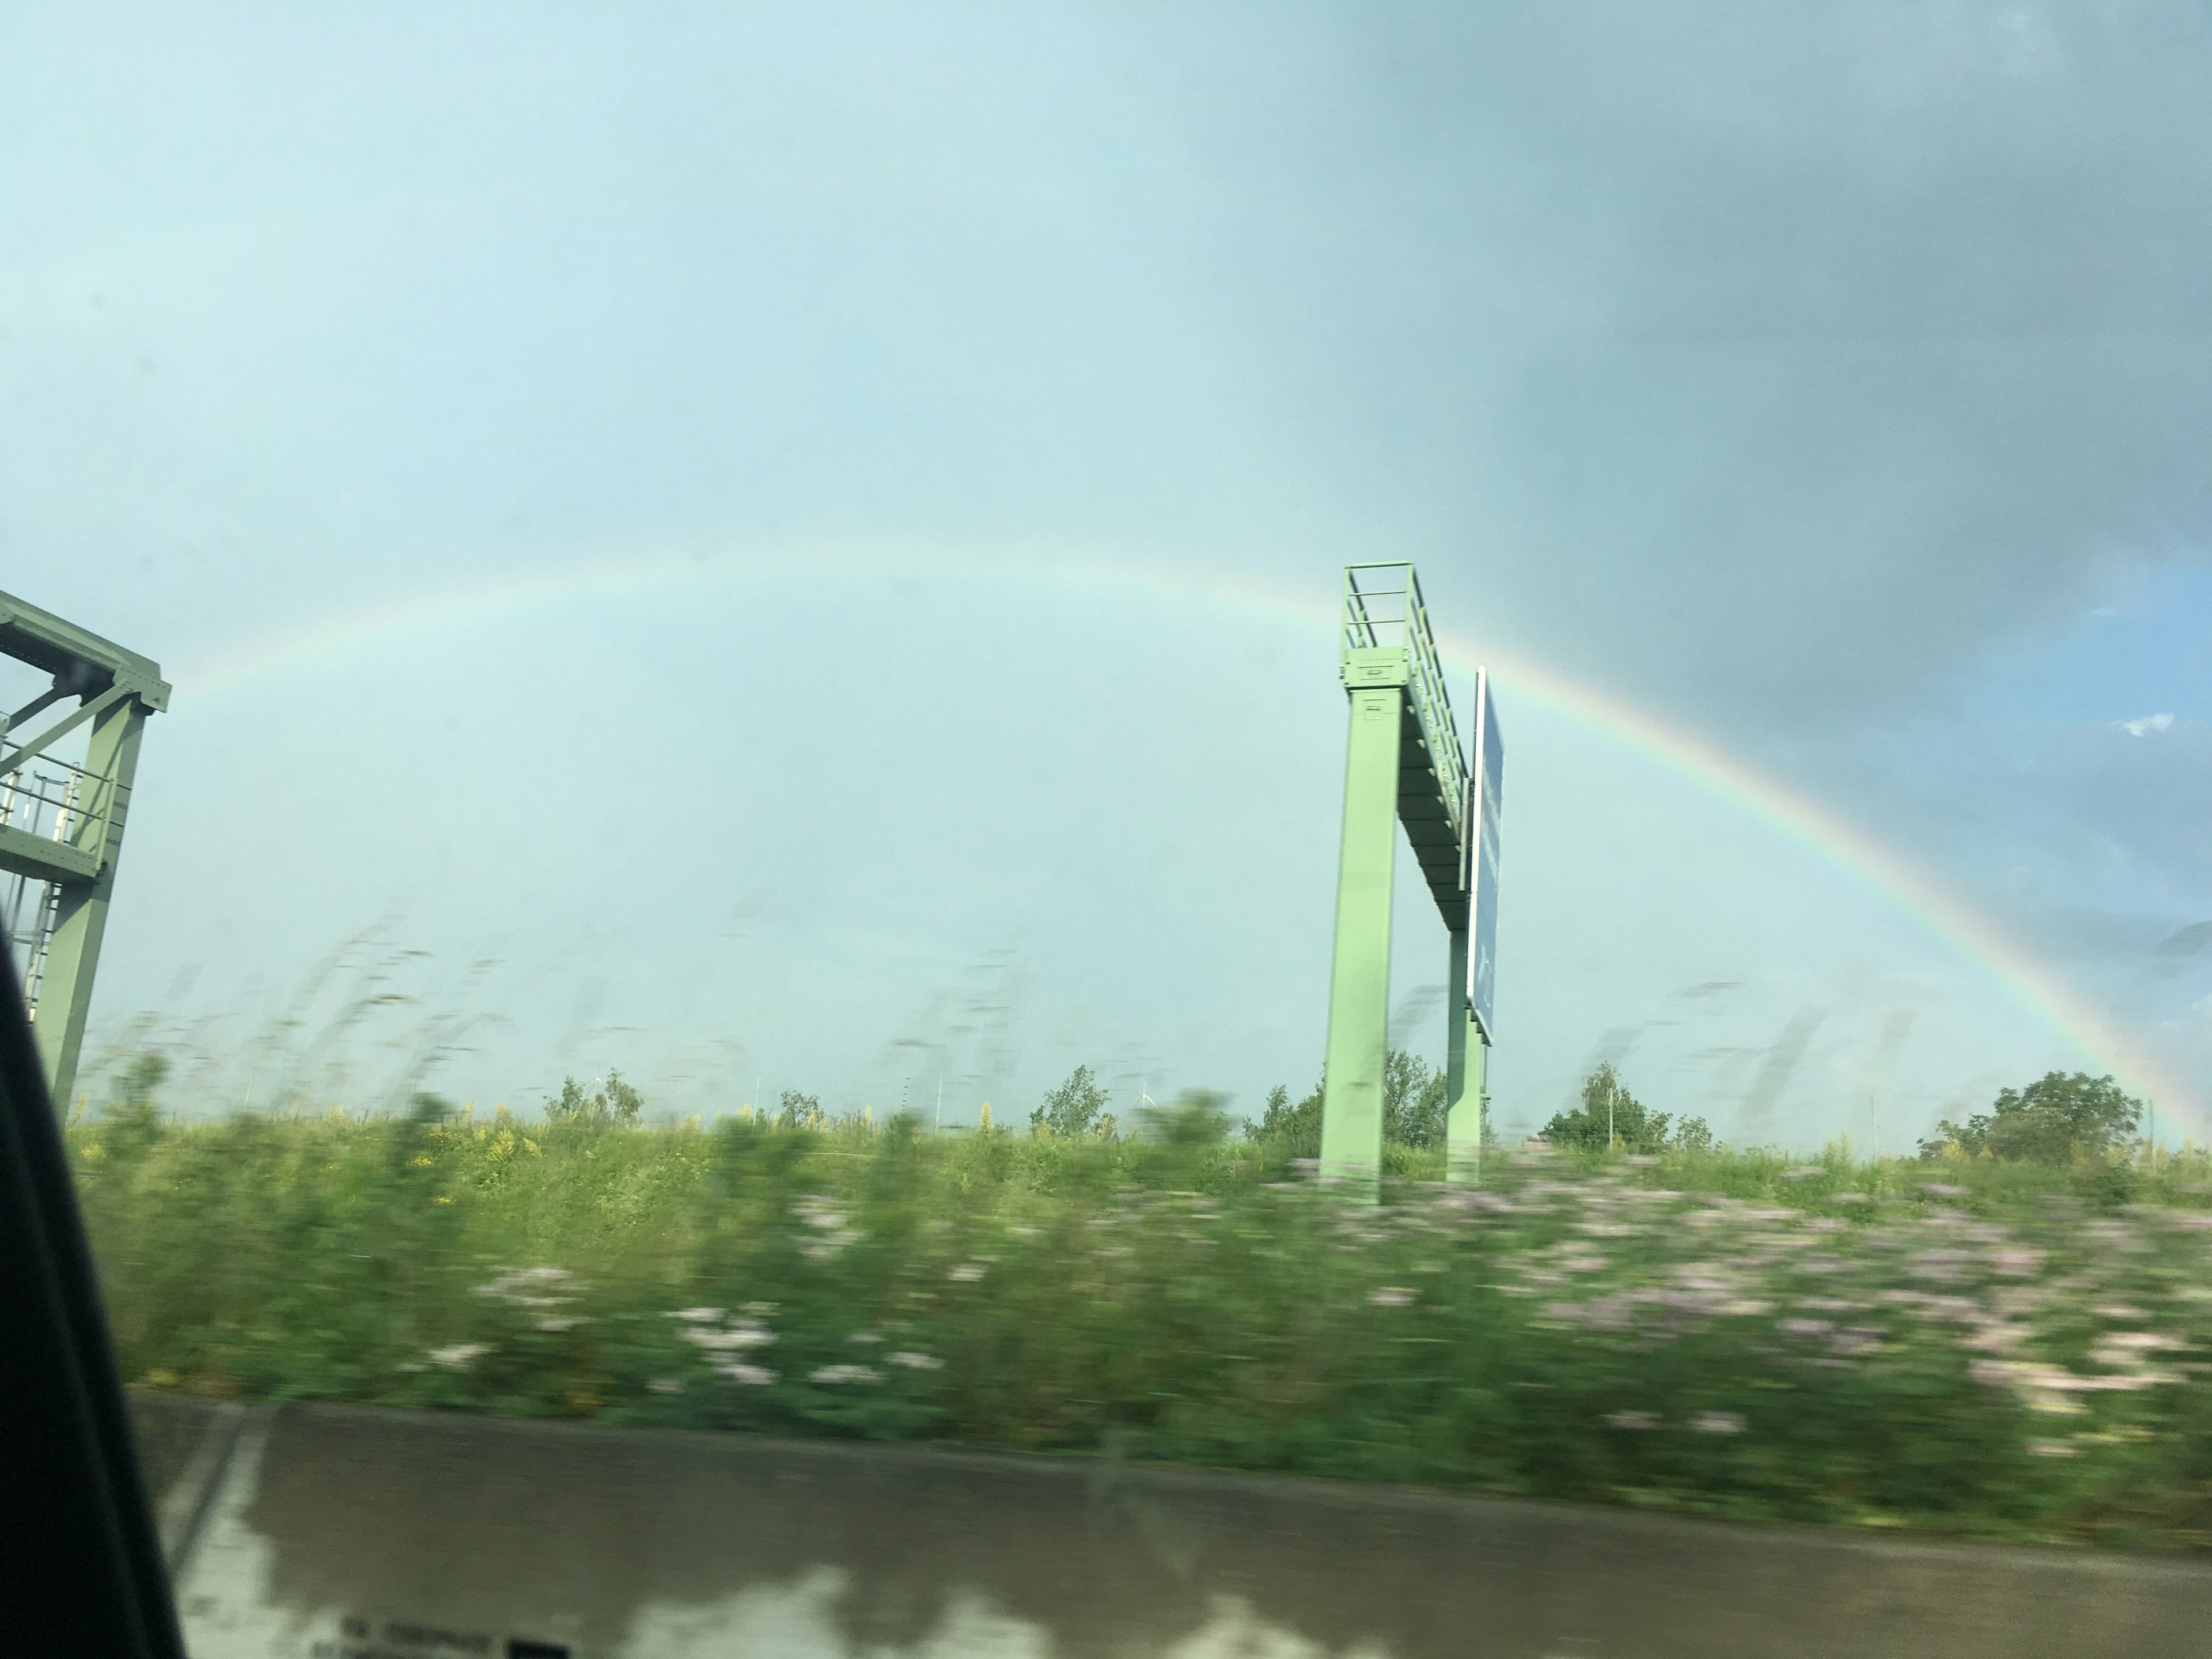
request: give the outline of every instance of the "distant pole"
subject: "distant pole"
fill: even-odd
[[[935,1133],[941,1135],[942,1118],[943,1079],[941,1074],[937,1085],[937,1095],[935,1115]]]

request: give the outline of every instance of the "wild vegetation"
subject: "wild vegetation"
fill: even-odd
[[[2021,1091],[2007,1089],[2000,1092],[1990,1113],[1972,1115],[1963,1126],[1947,1120],[1939,1123],[1936,1135],[1920,1144],[1922,1157],[1931,1159],[1954,1154],[2063,1166],[2081,1159],[2102,1161],[2132,1139],[2142,1115],[2142,1103],[2127,1096],[2112,1079],[2051,1073]]]
[[[1418,1056],[1394,1048],[1387,1052],[1384,1072],[1383,1132],[1386,1146],[1400,1153],[1440,1152],[1445,1144],[1448,1078]],[[1322,1079],[1317,1079],[1309,1094],[1292,1103],[1286,1085],[1277,1085],[1266,1097],[1257,1135],[1295,1158],[1315,1158],[1320,1155],[1323,1095]]]
[[[1650,1111],[1634,1098],[1607,1062],[1596,1066],[1585,1080],[1580,1105],[1573,1110],[1553,1115],[1541,1134],[1553,1146],[1588,1152],[1617,1151],[1635,1154],[1656,1154],[1668,1151],[1711,1152],[1716,1140],[1704,1118],[1688,1117],[1676,1124],[1668,1114]]]
[[[425,1097],[405,1115],[164,1120],[152,1065],[68,1133],[126,1369],[136,1384],[221,1397],[345,1400],[626,1422],[960,1443],[1043,1453],[1090,1452],[1762,1516],[2136,1545],[2212,1547],[2212,1164],[2106,1137],[2052,1159],[2045,1140],[1995,1127],[1948,1133],[1928,1158],[1856,1160],[1839,1146],[1811,1160],[1711,1146],[1599,1088],[1568,1121],[1610,1104],[1614,1146],[1494,1152],[1479,1188],[1443,1186],[1435,1142],[1394,1147],[1383,1204],[1361,1205],[1310,1176],[1311,1103],[1279,1097],[1251,1133],[1233,1133],[1218,1101],[1191,1097],[1126,1135],[1099,1134],[1105,1103],[1084,1073],[1046,1098],[1029,1130],[930,1137],[915,1121],[824,1123],[810,1103],[758,1120],[646,1128],[618,1083],[564,1092],[545,1121],[456,1113]],[[1990,1114],[1992,1127],[2077,1097],[2089,1080],[2045,1079]],[[1432,1075],[1402,1066],[1395,1121],[1420,1127]]]

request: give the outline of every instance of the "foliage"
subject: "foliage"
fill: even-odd
[[[1686,1118],[1676,1127],[1668,1114],[1650,1111],[1632,1095],[1609,1063],[1601,1063],[1584,1080],[1581,1105],[1573,1111],[1554,1114],[1541,1133],[1553,1146],[1583,1151],[1621,1150],[1634,1154],[1653,1155],[1670,1149],[1709,1152],[1716,1145],[1709,1127],[1702,1118]]]
[[[2069,1075],[2053,1071],[2021,1090],[2004,1089],[1996,1097],[1991,1113],[1974,1115],[1963,1125],[1947,1120],[1939,1122],[1936,1135],[1921,1143],[1921,1157],[1932,1159],[1951,1154],[2061,1166],[2080,1159],[2100,1160],[2136,1133],[2143,1103],[2127,1095],[2110,1075],[2096,1079],[2079,1073]]]
[[[106,1142],[110,1149],[121,1159],[133,1159],[161,1136],[161,1129],[155,1097],[167,1072],[167,1062],[161,1056],[149,1054],[135,1056],[123,1070],[121,1095],[109,1103],[103,1115]]]
[[[1097,1133],[1109,1098],[1108,1091],[1097,1085],[1090,1066],[1079,1064],[1063,1084],[1046,1093],[1040,1105],[1031,1112],[1030,1121],[1033,1127],[1057,1135],[1079,1136]]]
[[[589,1094],[572,1078],[564,1079],[559,1095],[545,1102],[544,1109],[550,1123],[599,1132],[615,1126],[633,1126],[640,1121],[643,1106],[642,1096],[617,1072],[610,1072],[605,1083]],[[417,1096],[417,1102],[432,1097]]]
[[[2202,1157],[2046,1165],[1996,1160],[1854,1162],[1840,1146],[1814,1162],[1723,1150],[1496,1155],[1479,1189],[1432,1185],[1442,1156],[1405,1149],[1379,1207],[1287,1173],[1278,1138],[1229,1136],[1218,1099],[1187,1097],[1133,1138],[926,1135],[911,1119],[805,1130],[756,1121],[569,1129],[426,1107],[404,1116],[161,1121],[146,1091],[66,1131],[123,1362],[134,1383],[225,1398],[314,1398],[688,1426],[945,1441],[1036,1452],[1090,1452],[1711,1511],[2053,1539],[2212,1545],[2212,1164]]]
[[[1421,1151],[1442,1151],[1445,1144],[1447,1078],[1443,1071],[1432,1071],[1426,1061],[1405,1051],[1392,1048],[1386,1054],[1384,1075],[1383,1133],[1386,1144]],[[1280,1144],[1289,1158],[1314,1158],[1320,1157],[1324,1079],[1317,1079],[1310,1092],[1295,1103],[1291,1102],[1286,1086],[1277,1085],[1267,1097],[1257,1133]]]
[[[1441,1070],[1431,1071],[1426,1061],[1405,1051],[1392,1049],[1385,1058],[1383,1131],[1385,1141],[1424,1150],[1443,1150],[1447,1136],[1447,1074]]]
[[[1200,1150],[1211,1155],[1227,1140],[1232,1121],[1226,1109],[1227,1097],[1211,1091],[1194,1090],[1183,1091],[1171,1104],[1146,1109],[1140,1115],[1143,1140],[1148,1144],[1186,1151]]]
[[[1720,1150],[1721,1146],[1705,1120],[1700,1116],[1684,1117],[1675,1127],[1672,1144],[1674,1150],[1696,1153],[1709,1153]]]
[[[1296,1159],[1317,1159],[1320,1155],[1322,1107],[1324,1096],[1323,1079],[1318,1078],[1310,1092],[1294,1103],[1290,1099],[1286,1085],[1276,1085],[1266,1097],[1258,1134],[1279,1145],[1285,1157]]]

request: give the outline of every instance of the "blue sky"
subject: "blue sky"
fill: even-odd
[[[194,1065],[185,1092],[373,1096],[434,1051],[438,1085],[488,1103],[620,1066],[667,1109],[711,1109],[787,1086],[878,1108],[947,1079],[948,1116],[1026,1100],[1083,1060],[1131,1093],[1216,1086],[1245,1106],[1318,1066],[1343,713],[1326,633],[1147,591],[1103,596],[995,577],[1077,556],[1248,578],[1326,599],[1348,558],[1413,558],[1447,623],[1691,729],[1914,860],[2212,1098],[2212,872],[2206,462],[2212,451],[2212,151],[2199,112],[2212,27],[2185,7],[1570,6],[1000,10],[954,7],[283,9],[14,8],[0,23],[0,584],[175,667],[178,702],[154,729],[96,1019],[108,1045],[161,1042]],[[1921,922],[1720,798],[1510,695],[1496,1096],[1505,1123],[1539,1122],[1603,1056],[1656,1103],[1748,1138],[1909,1139],[1940,1113],[2085,1055]],[[678,553],[729,562],[726,580],[524,610],[379,641],[196,702],[190,671],[339,615],[466,583]],[[1440,1050],[1442,942],[1407,866],[1393,990],[1409,1043]],[[331,1012],[370,982],[406,1000],[340,1036]],[[303,995],[317,961],[366,932],[338,975]]]
[[[1975,720],[1997,726],[2010,721],[2027,734],[2051,726],[2111,724],[2162,715],[2201,723],[2212,715],[2212,656],[2205,653],[2205,622],[2212,614],[2212,570],[2195,562],[2162,565],[2130,572],[2115,583],[2110,598],[2008,649],[1996,650],[1968,681],[1968,710]]]

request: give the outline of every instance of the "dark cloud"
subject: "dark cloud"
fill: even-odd
[[[350,566],[434,581],[456,538],[483,548],[675,525],[702,536],[1067,537],[1174,544],[1313,574],[1351,552],[1420,556],[1442,610],[1741,738],[1838,726],[1940,698],[1977,654],[2087,604],[2118,570],[2196,546],[2212,502],[2212,18],[2181,5],[1561,4],[1040,13],[982,33],[957,9],[885,14],[868,50],[844,28],[745,13],[683,37],[641,21],[573,37],[542,30],[509,80],[484,83],[474,23],[205,30],[140,40],[56,112],[21,88],[33,135],[85,175],[27,222],[69,308],[33,330],[14,401],[60,412],[6,431],[28,477],[86,465],[69,432],[112,430],[113,459],[60,492],[51,514],[138,550],[202,538],[167,582],[190,583],[208,548],[241,544],[274,569],[303,543],[375,544]],[[169,434],[176,409],[216,402],[237,439],[205,455]],[[204,480],[257,452],[273,459],[222,506]],[[0,525],[32,545],[49,529],[35,489]],[[329,472],[342,455],[346,508],[286,481]],[[571,61],[592,63],[589,100],[555,96]],[[111,133],[98,152],[64,140],[88,121]]]
[[[1297,441],[1377,531],[1432,547],[1450,599],[1590,673],[1642,686],[1738,732],[1835,724],[1939,698],[1977,653],[2090,603],[2118,569],[2196,545],[2212,507],[2212,127],[2202,119],[2212,26],[2194,7],[1753,5],[1456,7],[1340,15],[1322,66],[1279,44],[1214,101],[1212,160],[1252,186],[1223,224],[1256,352],[1273,362],[1321,356],[1333,381],[1358,387],[1347,423],[1305,422]]]
[[[0,552],[27,595],[174,662],[429,589],[670,550],[759,554],[878,542],[1047,559],[1057,547],[1246,567],[1319,600],[1346,556],[1417,558],[1440,620],[1551,659],[1753,757],[1954,879],[2073,969],[2104,975],[2164,1018],[2205,958],[2157,957],[2158,941],[2212,910],[2205,712],[2157,680],[2039,657],[2021,675],[2109,690],[2091,706],[2000,719],[1973,702],[1978,664],[2035,647],[2156,563],[2202,557],[2212,458],[2212,18],[2184,5],[1556,4],[964,12],[948,7],[514,17],[496,9],[253,18],[21,10],[0,19],[0,193],[14,204],[0,276]],[[277,950],[234,921],[281,871],[295,957],[411,891],[453,955],[477,933],[624,869],[623,902],[517,955],[580,966],[578,988],[514,994],[576,1034],[742,1023],[760,1091],[873,1070],[966,1110],[1066,1070],[1076,1006],[1117,1091],[1159,1088],[1170,1057],[1300,1073],[1318,1053],[1341,735],[1327,641],[1278,626],[1225,657],[1230,617],[922,583],[867,622],[878,591],[676,594],[438,635],[442,664],[400,640],[271,684],[250,735],[186,686],[150,746],[132,892],[114,959],[175,965],[128,930],[204,902],[237,960]],[[1534,710],[1506,712],[1514,749],[1501,1087],[1571,1095],[1578,1060],[1702,1046],[1762,1137],[1845,1055],[1854,951],[1900,961],[1863,894],[1733,806]],[[574,790],[579,749],[682,786],[672,816],[521,806]],[[2018,1036],[1931,995],[1898,1066],[1944,1079]],[[676,869],[665,835],[707,822],[714,849]],[[280,791],[299,821],[249,813],[240,841],[199,842]],[[2140,739],[2111,724],[2157,710],[2175,723]],[[2146,662],[2202,653],[2182,629]],[[1441,1027],[1418,995],[1393,1024]]]

